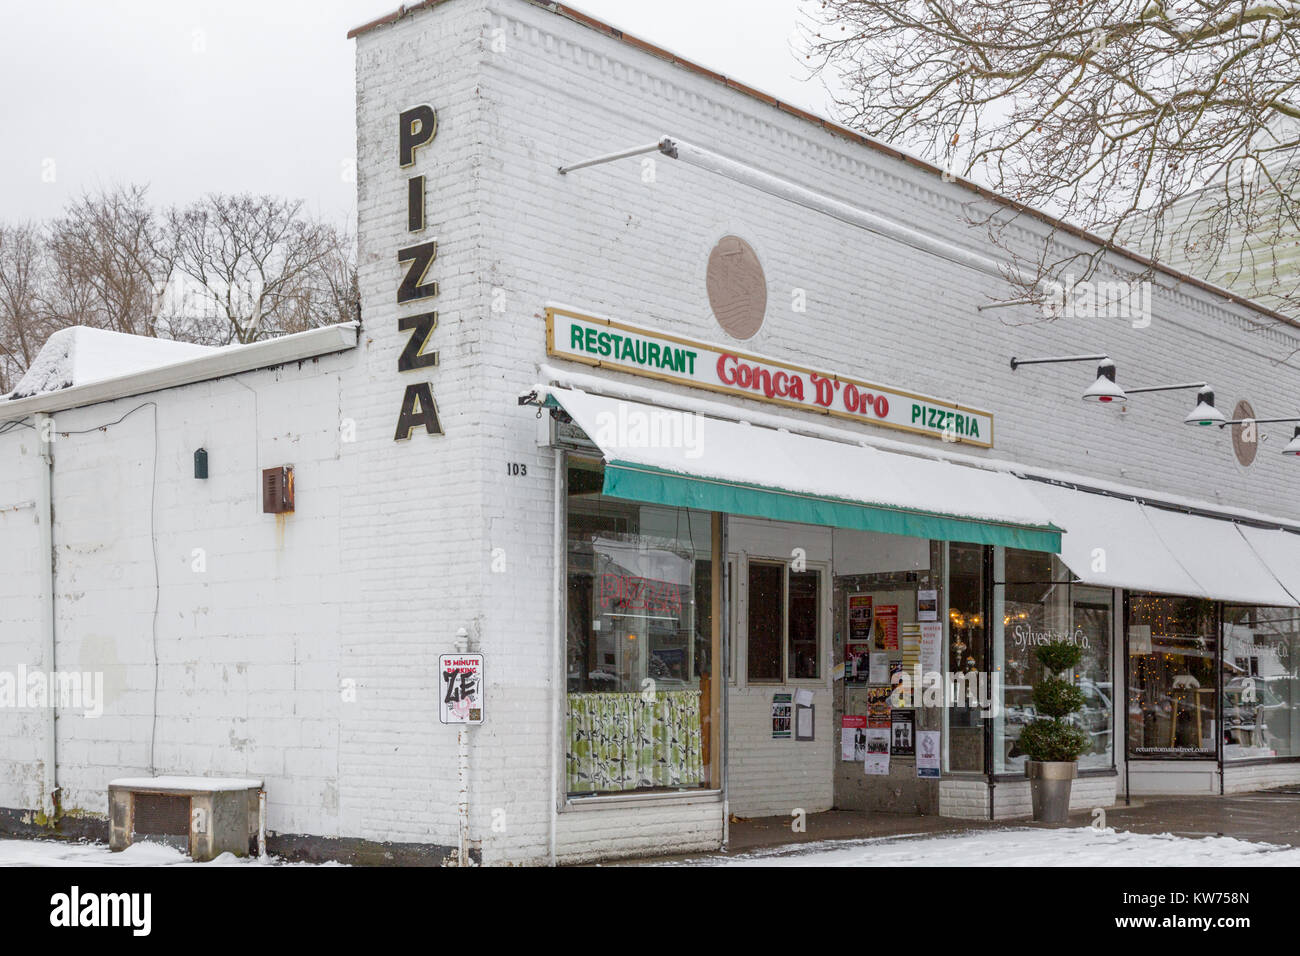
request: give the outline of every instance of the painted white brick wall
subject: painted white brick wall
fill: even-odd
[[[1208,377],[1227,411],[1242,396],[1260,408],[1288,408],[1300,378],[1289,356],[1297,343],[1296,329],[1250,330],[1245,309],[1168,279],[1154,293],[1152,324],[1142,330],[1123,318],[1029,323],[1026,309],[976,311],[988,298],[1006,294],[999,281],[655,154],[655,182],[642,181],[643,161],[635,158],[558,177],[555,166],[672,134],[988,254],[981,231],[961,223],[962,205],[974,197],[960,185],[842,138],[762,102],[520,0],[491,0],[489,29],[502,31],[504,50],[483,56],[482,79],[485,148],[483,225],[488,268],[512,305],[506,316],[493,316],[485,335],[494,360],[520,374],[543,353],[542,304],[550,299],[694,338],[725,340],[710,312],[703,280],[707,254],[719,237],[731,231],[753,243],[767,275],[769,302],[765,325],[743,348],[989,408],[996,416],[995,449],[973,452],[1300,518],[1293,496],[1294,471],[1281,455],[1262,452],[1249,470],[1238,466],[1224,432],[1181,425],[1190,393],[1144,396],[1123,413],[1079,401],[1094,372],[1086,367],[1008,369],[1010,356],[1108,351],[1119,364],[1122,381],[1146,384]],[[790,308],[796,287],[808,293],[807,314]],[[499,384],[504,400],[519,382],[508,377]]]
[[[40,471],[45,465],[40,457],[40,443],[34,430],[20,427],[0,437],[0,647],[0,671],[17,675],[23,666],[45,673],[51,664],[44,659],[45,645],[39,637],[41,579],[40,526],[36,508]],[[41,806],[40,785],[44,770],[44,717],[37,709],[0,708],[0,807],[29,808]]]
[[[338,618],[350,589],[340,561],[338,512],[345,489],[338,421],[340,369],[356,360],[346,354],[55,414],[54,503],[56,669],[103,674],[103,716],[88,716],[79,708],[59,710],[57,722],[59,777],[65,811],[105,814],[107,782],[115,776],[147,774],[152,763],[157,772],[265,777],[271,829],[332,835],[338,832]],[[22,507],[1,519],[5,555],[24,555],[16,574],[0,574],[0,671],[46,668],[34,607],[39,556],[31,508]],[[26,809],[40,804],[42,712],[0,708],[0,737],[13,772],[4,774],[0,806]],[[35,433],[23,428],[0,437],[5,501],[35,496]],[[295,465],[297,509],[289,518],[261,514],[260,469],[280,464]],[[193,478],[193,451],[209,450],[209,479]]]
[[[1300,764],[1292,763],[1233,767],[1230,763],[1225,766],[1224,779],[1224,793],[1239,793],[1300,784]]]
[[[710,850],[719,847],[723,837],[721,803],[715,800],[696,803],[649,804],[632,808],[610,808],[570,810],[559,813],[557,831],[557,858],[564,863],[579,863],[609,857],[614,846],[620,856],[644,856]]]

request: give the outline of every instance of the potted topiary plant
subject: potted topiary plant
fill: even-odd
[[[1038,716],[1023,728],[1018,744],[1028,757],[1025,774],[1030,780],[1033,818],[1036,822],[1063,823],[1067,821],[1072,781],[1077,774],[1077,760],[1090,744],[1088,734],[1067,720],[1069,716],[1082,708],[1085,702],[1082,691],[1072,682],[1068,673],[1081,661],[1082,648],[1064,640],[1038,646],[1034,651],[1045,675],[1034,686],[1031,697]]]

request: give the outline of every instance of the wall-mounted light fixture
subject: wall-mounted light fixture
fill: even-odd
[[[1207,425],[1224,423],[1226,417],[1216,409],[1213,389],[1206,382],[1198,382],[1127,388],[1121,388],[1116,381],[1116,364],[1107,355],[1083,355],[1021,359],[1013,357],[1010,364],[1013,371],[1022,365],[1097,361],[1097,379],[1082,395],[1082,400],[1106,404],[1122,401],[1134,394],[1193,389],[1198,389],[1197,406],[1183,419],[1186,424]]]
[[[1300,422],[1300,418],[1249,419],[1227,420],[1215,423],[1221,428],[1231,426],[1282,423],[1295,423]],[[1292,439],[1281,451],[1282,455],[1294,456],[1300,456],[1300,425],[1297,425],[1294,430]]]

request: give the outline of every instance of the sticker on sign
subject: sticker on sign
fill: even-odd
[[[483,720],[483,655],[479,654],[440,655],[439,662],[440,719],[443,724],[481,724]]]

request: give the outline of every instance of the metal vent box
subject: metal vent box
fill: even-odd
[[[294,475],[292,466],[281,466],[262,470],[262,512],[272,514],[290,513],[294,511]]]

